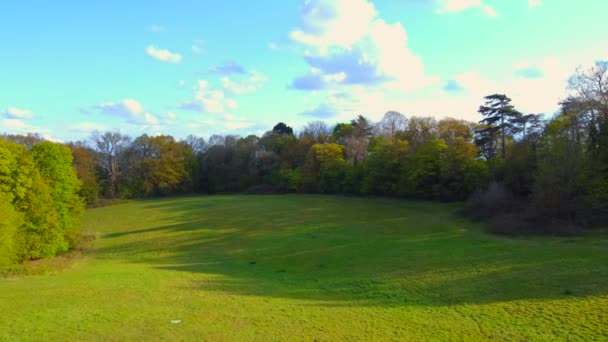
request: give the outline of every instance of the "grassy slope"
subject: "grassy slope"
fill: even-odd
[[[533,238],[509,239],[486,235],[475,226],[451,215],[456,206],[391,200],[311,196],[220,196],[135,202],[87,211],[84,229],[105,234],[95,244],[94,254],[71,270],[54,275],[0,280],[0,340],[126,339],[295,340],[492,340],[502,341],[577,340],[586,341],[608,339],[608,239],[604,233],[580,238]],[[181,324],[170,324],[173,319],[183,320]]]

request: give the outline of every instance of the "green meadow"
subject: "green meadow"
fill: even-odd
[[[301,195],[273,196],[226,196],[190,197],[130,202],[86,211],[82,224],[84,231],[98,236],[92,245],[60,271],[49,268],[45,274],[0,278],[0,340],[13,341],[28,340],[51,341],[97,340],[280,341],[362,341],[385,340],[414,341],[585,341],[608,340],[608,232],[600,230],[580,237],[506,237],[486,234],[480,226],[456,215],[459,205],[386,199]]]

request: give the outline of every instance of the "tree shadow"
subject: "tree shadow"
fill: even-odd
[[[306,300],[317,305],[340,306],[400,306],[404,305],[441,306],[503,302],[526,299],[554,299],[605,295],[608,291],[608,244],[606,239],[591,244],[586,238],[533,238],[509,239],[483,234],[476,225],[452,215],[454,205],[433,204],[384,199],[339,198],[327,196],[220,196],[140,202],[142,212],[162,212],[166,220],[175,223],[144,227],[105,235],[98,256],[151,265],[160,270],[187,272],[195,275],[189,288],[235,294]]]

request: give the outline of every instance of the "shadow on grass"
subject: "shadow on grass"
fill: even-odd
[[[105,235],[107,247],[99,247],[99,256],[146,264],[162,270],[187,272],[193,275],[191,289],[246,295],[314,301],[314,305],[357,306],[373,305],[386,306],[418,305],[433,306],[503,302],[524,299],[553,299],[604,295],[608,293],[608,247],[607,243],[589,244],[585,239],[543,238],[516,240],[493,237],[480,232],[474,225],[452,215],[453,206],[393,200],[308,196],[219,196],[143,202],[139,203],[143,216],[148,212],[162,212],[166,220],[174,223],[134,229]]]

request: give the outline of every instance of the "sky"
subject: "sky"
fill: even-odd
[[[3,2],[0,26],[0,132],[15,134],[33,132],[55,141],[88,139],[93,131],[119,131],[132,136],[166,134],[181,138],[191,135],[207,137],[212,134],[259,135],[281,120],[297,130],[310,121],[345,122],[361,114],[376,122],[388,111],[398,111],[408,116],[454,117],[474,121],[481,119],[477,111],[485,95],[502,92],[512,98],[516,108],[525,113],[553,114],[567,94],[567,81],[578,66],[587,66],[598,60],[608,60],[608,38],[605,33],[608,0],[265,0],[83,1],[21,0]]]

